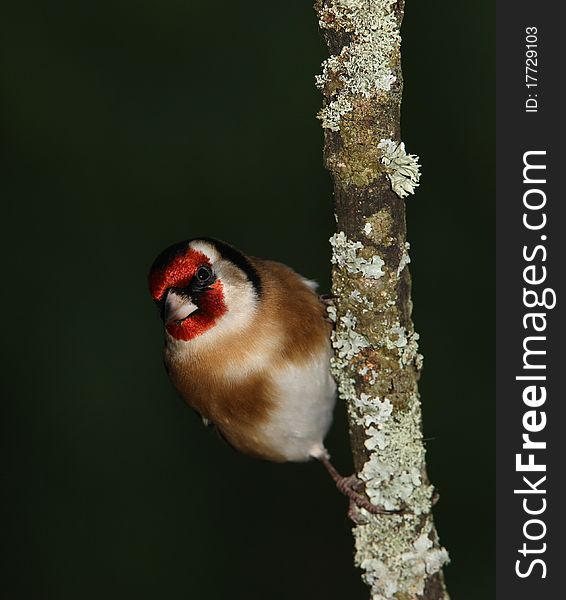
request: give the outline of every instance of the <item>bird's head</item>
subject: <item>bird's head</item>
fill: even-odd
[[[261,293],[261,285],[257,271],[247,257],[227,244],[210,238],[197,238],[175,244],[165,249],[155,260],[151,267],[149,275],[149,287],[152,298],[157,305],[166,330],[176,340],[189,341],[221,325],[226,329],[233,329],[244,325],[252,316]]]

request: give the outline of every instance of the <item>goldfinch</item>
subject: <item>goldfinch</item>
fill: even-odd
[[[247,455],[278,462],[320,460],[328,470],[340,490],[356,504],[372,512],[379,512],[360,491],[360,482],[354,478],[340,476],[330,462],[324,439],[331,424],[336,395],[336,386],[329,369],[331,353],[330,335],[332,326],[327,318],[325,305],[316,292],[316,284],[281,263],[247,256],[226,243],[210,238],[197,238],[171,245],[154,260],[149,273],[150,293],[159,310],[165,333],[164,364],[173,385],[182,398],[222,435],[231,446]]]

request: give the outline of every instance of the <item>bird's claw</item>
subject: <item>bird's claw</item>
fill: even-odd
[[[339,491],[349,498],[350,502],[348,511],[348,515],[357,525],[359,522],[358,515],[359,509],[363,509],[372,514],[388,515],[401,514],[405,511],[401,509],[390,510],[378,505],[373,504],[363,493],[364,487],[364,483],[355,475],[341,478],[340,480],[336,481],[336,485]]]
[[[324,305],[328,307],[330,306],[334,307],[335,305],[334,300],[335,296],[331,294],[322,294],[320,295],[319,296],[320,300]]]
[[[357,517],[358,509],[363,509],[372,514],[391,515],[404,513],[406,509],[400,509],[390,510],[372,503],[365,494],[365,485],[363,481],[358,478],[356,474],[348,476],[342,476],[331,463],[328,454],[324,453],[316,457],[327,470],[334,481],[338,490],[350,500],[349,506],[348,515],[355,523],[360,523]]]

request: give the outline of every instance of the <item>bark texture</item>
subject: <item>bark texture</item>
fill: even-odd
[[[318,0],[315,4],[319,24],[330,53],[316,82],[325,97],[320,115],[325,135],[324,159],[334,181],[337,233],[331,238],[336,329],[332,339],[335,350],[333,369],[341,397],[347,402],[354,463],[371,502],[390,510],[403,509],[403,514],[374,515],[360,509],[354,531],[357,565],[361,568],[373,600],[448,599],[441,568],[448,560],[447,552],[440,546],[431,514],[433,491],[427,477],[421,423],[421,407],[417,384],[422,361],[411,317],[410,278],[408,267],[404,197],[414,191],[420,175],[416,156],[407,155],[400,139],[400,110],[402,87],[400,60],[400,28],[404,7],[404,0]]]

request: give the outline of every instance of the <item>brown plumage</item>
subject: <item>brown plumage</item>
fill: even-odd
[[[165,359],[171,380],[182,398],[206,419],[215,424],[227,441],[237,449],[250,455],[276,461],[285,461],[286,457],[277,452],[262,435],[261,425],[274,411],[277,396],[271,373],[288,363],[300,366],[312,360],[313,356],[327,350],[331,327],[325,319],[325,308],[319,297],[295,271],[280,263],[254,258],[249,258],[262,280],[262,297],[251,322],[244,331],[235,331],[223,337],[220,345],[201,346],[193,352],[165,351]],[[221,376],[222,373],[233,371],[253,362],[258,353],[267,352],[273,345],[273,340],[280,341],[272,360],[261,369],[245,378],[234,379]]]
[[[279,462],[318,459],[325,465],[340,490],[356,504],[374,512],[381,512],[359,492],[360,482],[353,478],[342,478],[329,462],[323,440],[331,424],[335,397],[335,384],[329,371],[331,326],[327,320],[325,307],[315,291],[316,284],[307,280],[285,265],[271,261],[247,257],[227,244],[207,238],[198,238],[170,246],[152,264],[149,278],[150,292],[160,311],[165,330],[164,359],[170,379],[181,397],[205,419],[213,424],[232,446],[248,455]]]

